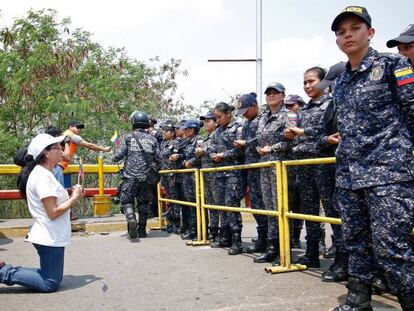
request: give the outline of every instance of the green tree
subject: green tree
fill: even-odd
[[[128,57],[125,50],[121,48],[105,48],[91,40],[91,34],[81,29],[70,30],[70,18],[58,21],[54,10],[29,11],[25,18],[16,19],[11,27],[2,29],[0,35],[0,163],[9,163],[16,147],[21,146],[27,139],[44,130],[47,125],[52,124],[64,129],[71,118],[81,119],[87,126],[83,134],[88,140],[107,145],[115,129],[126,130],[130,128],[128,118],[133,110],[142,110],[157,117],[173,116],[192,110],[183,104],[182,98],[175,99],[177,90],[176,77],[181,74],[186,75],[186,71],[180,70],[181,61],[173,59],[166,63],[161,63],[157,56],[146,63]],[[97,154],[84,153],[85,158],[91,157],[95,158]]]
[[[187,75],[186,71],[180,69],[181,60],[172,59],[164,63],[156,57],[146,62],[129,58],[124,48],[105,48],[91,39],[91,33],[81,29],[71,29],[71,22],[69,18],[57,20],[55,10],[43,10],[41,11],[29,11],[25,17],[15,19],[10,27],[0,28],[0,163],[12,163],[12,158],[17,148],[52,124],[64,130],[70,119],[79,119],[87,125],[82,135],[86,140],[108,146],[115,129],[121,132],[130,131],[129,115],[135,110],[142,110],[156,117],[163,119],[189,113],[193,108],[184,105],[182,97],[177,96],[177,87],[176,78],[180,75]],[[16,217],[27,216],[27,210],[22,201],[0,201],[0,217]],[[0,189],[16,189],[14,178],[0,175]],[[85,163],[96,163],[97,154],[80,148],[78,155],[82,156]],[[88,186],[94,186],[95,181],[89,177]],[[104,156],[110,157],[111,153]]]

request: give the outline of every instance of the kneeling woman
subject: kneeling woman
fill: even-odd
[[[62,159],[63,150],[60,144],[65,137],[53,137],[47,134],[40,134],[31,141],[28,147],[28,156],[30,160],[22,169],[17,180],[17,185],[21,194],[27,201],[30,212],[35,221],[28,234],[27,241],[32,242],[37,251],[40,258],[40,269],[26,268],[6,264],[0,260],[0,283],[11,285],[17,284],[41,292],[52,292],[58,289],[63,277],[64,259],[65,246],[70,244],[71,236],[70,209],[82,194],[82,187],[78,185],[74,186],[72,195],[69,197],[68,193],[52,174],[53,169]]]

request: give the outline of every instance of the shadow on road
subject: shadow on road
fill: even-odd
[[[87,274],[89,275],[64,275],[62,283],[59,289],[59,291],[64,291],[83,287],[91,283],[96,282],[96,281],[101,283],[102,285],[102,292],[106,292],[108,288],[108,287],[102,280],[104,279],[91,274]]]
[[[8,244],[14,241],[12,240],[14,239],[11,239],[7,237],[1,233],[0,234],[0,245]]]

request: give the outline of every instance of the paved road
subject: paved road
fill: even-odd
[[[18,286],[8,287],[0,284],[0,310],[224,310],[303,310],[314,311],[329,310],[345,297],[346,289],[343,284],[329,284],[320,282],[321,269],[312,269],[307,271],[272,275],[264,272],[265,264],[253,264],[251,255],[228,256],[226,250],[206,247],[189,247],[177,236],[155,231],[151,232],[149,238],[134,242],[129,241],[123,232],[117,231],[106,234],[74,234],[73,242],[66,250],[65,275],[60,290],[50,294],[41,294],[32,292]],[[0,239],[0,258],[8,262],[24,266],[38,266],[37,257],[31,244],[24,242],[22,238]],[[398,310],[395,298],[390,296],[380,297],[374,295],[374,310]],[[245,224],[243,237],[246,244],[254,234],[254,223]],[[329,261],[322,261],[324,270],[329,265]]]

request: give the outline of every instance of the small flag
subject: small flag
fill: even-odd
[[[412,68],[404,68],[394,71],[394,74],[397,80],[397,84],[398,86],[402,86],[414,82],[414,73]]]
[[[78,182],[76,183],[80,184],[81,180],[83,181],[84,177],[84,171],[82,158],[80,158],[79,161],[79,167],[78,178]]]
[[[115,130],[114,134],[111,139],[111,142],[114,143],[115,146],[118,146],[120,143],[120,138],[119,138],[117,130]]]

